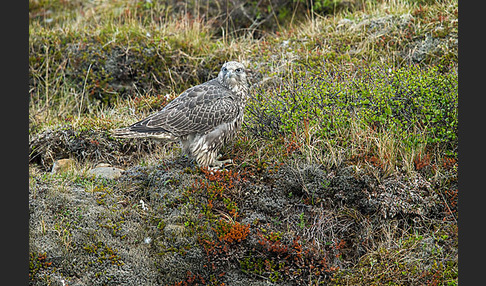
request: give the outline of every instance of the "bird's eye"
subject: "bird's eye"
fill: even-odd
[[[222,69],[223,72],[226,72],[227,70],[226,66],[225,68],[224,66]]]
[[[235,71],[239,73],[240,72],[243,70],[241,68],[237,68]]]

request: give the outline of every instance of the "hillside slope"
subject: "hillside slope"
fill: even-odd
[[[254,3],[215,1],[182,5],[155,1],[29,1],[29,77],[30,81],[29,136],[30,285],[440,285],[458,285],[457,172],[457,80],[457,1],[314,1],[312,6],[301,1],[262,1]],[[236,140],[223,149],[225,157],[233,158],[234,164],[221,171],[207,171],[181,156],[178,144],[113,138],[109,130],[131,124],[161,108],[188,87],[214,78],[223,62],[238,59],[248,67],[252,86],[244,124]],[[94,169],[107,167],[125,170],[108,178],[93,176]]]

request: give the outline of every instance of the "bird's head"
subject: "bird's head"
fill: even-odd
[[[218,75],[218,79],[221,84],[232,90],[241,86],[247,87],[247,77],[246,70],[243,64],[235,61],[229,61],[224,64],[221,69]]]

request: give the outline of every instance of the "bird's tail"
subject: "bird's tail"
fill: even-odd
[[[174,135],[159,131],[135,131],[130,127],[124,127],[126,128],[122,128],[111,130],[111,134],[116,138],[150,138],[158,140],[176,140],[178,139]]]
[[[111,133],[114,137],[119,138],[141,138],[145,137],[145,134],[143,133],[133,131],[128,127],[124,127],[126,128],[122,128],[111,130]]]

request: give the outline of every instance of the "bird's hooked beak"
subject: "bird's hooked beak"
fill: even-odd
[[[235,85],[237,82],[237,74],[233,72],[228,70],[226,74],[226,76],[227,80],[230,85]]]

